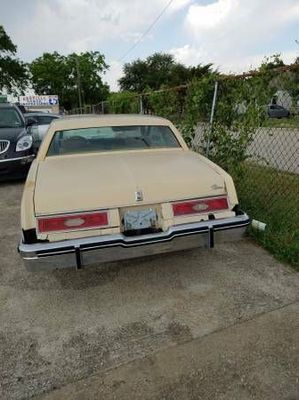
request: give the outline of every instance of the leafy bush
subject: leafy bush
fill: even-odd
[[[140,103],[139,96],[130,92],[119,92],[115,93],[111,93],[109,96],[108,101],[108,110],[106,110],[106,112],[111,113],[116,113],[114,114],[121,113],[119,114],[132,113],[139,113],[140,111]]]
[[[206,155],[207,151],[207,146],[209,146],[208,153],[209,157],[227,171],[236,170],[239,164],[248,158],[247,148],[253,139],[254,130],[243,124],[233,128],[237,129],[239,130],[234,131],[230,129],[223,124],[215,123],[213,126],[212,130],[207,130],[205,134],[205,142],[204,140],[203,150]]]

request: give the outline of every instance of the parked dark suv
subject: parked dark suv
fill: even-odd
[[[0,180],[25,177],[32,161],[34,157],[32,143],[33,142],[32,137],[28,132],[27,127],[35,122],[33,119],[26,122],[20,110],[15,106],[9,103],[0,103]]]

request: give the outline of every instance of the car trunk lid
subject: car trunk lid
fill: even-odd
[[[225,193],[225,187],[223,177],[203,162],[198,155],[190,151],[166,149],[168,150],[152,150],[117,152],[48,157],[39,164],[34,200],[36,215],[45,215],[59,213],[122,207],[145,204],[156,204],[183,199],[210,196],[215,196]],[[137,197],[143,198],[138,202]]]

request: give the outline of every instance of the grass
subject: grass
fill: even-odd
[[[245,163],[236,174],[232,172],[236,185],[241,206],[252,218],[266,223],[267,225],[265,232],[260,232],[251,228],[249,232],[258,242],[280,260],[290,264],[299,271],[299,175],[282,172],[269,168],[249,164]]]
[[[266,127],[288,128],[299,128],[299,117],[297,114],[296,116],[292,116],[288,118],[283,118],[279,119],[275,118],[267,118],[264,122],[263,126]]]

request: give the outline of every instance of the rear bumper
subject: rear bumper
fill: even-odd
[[[99,263],[133,258],[156,254],[200,247],[207,247],[212,248],[214,245],[222,242],[233,241],[240,239],[250,221],[249,217],[244,213],[231,218],[179,225],[169,228],[166,232],[132,237],[127,237],[121,234],[100,236],[55,242],[48,242],[32,244],[25,244],[21,242],[18,249],[24,261],[26,268],[31,271],[36,271],[46,269],[74,267],[79,268],[85,266]]]

